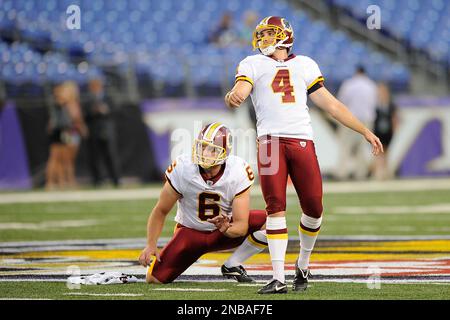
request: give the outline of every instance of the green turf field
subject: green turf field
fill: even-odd
[[[442,281],[415,283],[382,283],[380,290],[371,289],[364,283],[340,283],[332,281],[313,281],[307,293],[270,296],[263,296],[256,294],[258,287],[263,285],[262,281],[255,286],[242,286],[232,282],[177,282],[167,285],[150,286],[142,283],[112,286],[83,286],[78,290],[69,290],[64,282],[36,281],[32,282],[0,281],[0,298],[81,299],[188,299],[192,300],[223,299],[321,299],[450,299],[450,283],[447,279]],[[110,239],[144,238],[146,234],[146,220],[157,199],[138,200],[0,204],[0,242],[25,241]],[[324,220],[319,238],[329,236],[404,236],[414,238],[414,236],[450,236],[450,190],[435,190],[433,191],[349,193],[330,193],[324,195]],[[297,236],[297,227],[300,215],[300,210],[296,197],[288,196],[288,228],[290,237]],[[162,237],[171,237],[174,225],[174,209],[168,219]],[[264,209],[264,203],[260,197],[252,197],[252,208]],[[450,253],[450,248],[438,248],[440,254]],[[204,290],[218,290],[210,292]]]
[[[58,299],[139,299],[157,300],[166,299],[176,300],[180,299],[185,300],[278,300],[313,300],[338,299],[349,300],[386,299],[390,300],[401,299],[425,300],[436,299],[449,299],[450,289],[448,284],[430,284],[425,286],[421,284],[409,284],[405,285],[393,284],[382,284],[380,289],[369,289],[365,284],[333,283],[312,283],[306,293],[294,293],[290,290],[288,294],[278,295],[260,295],[255,292],[261,286],[244,286],[233,283],[200,283],[196,282],[176,283],[165,285],[154,285],[150,286],[142,283],[114,286],[84,286],[79,290],[69,290],[64,283],[9,283],[0,283],[0,290],[2,297],[7,296],[13,298]],[[188,291],[164,291],[168,289],[182,289]],[[199,290],[203,291],[189,291],[189,289]]]
[[[0,222],[3,226],[0,235],[0,242],[13,241],[78,239],[123,238],[145,237],[147,218],[157,199],[149,200],[47,203],[13,204],[0,204]],[[320,235],[450,235],[450,212],[439,213],[421,212],[420,209],[438,203],[446,203],[450,206],[450,191],[443,190],[437,191],[339,194],[325,194],[323,202],[324,208],[324,220]],[[300,209],[296,197],[290,196],[288,200],[287,214],[289,235],[297,235],[297,226],[300,216]],[[378,207],[376,206],[392,207],[392,213],[343,214],[336,210],[343,207]],[[174,225],[173,219],[175,212],[175,207],[168,217],[162,236],[171,236]],[[59,227],[57,221],[85,221],[88,226],[68,227]],[[265,205],[260,197],[252,197],[252,208],[264,209]],[[416,209],[410,213],[395,213],[396,207],[401,207],[410,206]],[[20,223],[25,225],[14,227],[13,223]]]

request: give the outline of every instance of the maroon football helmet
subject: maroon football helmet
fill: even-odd
[[[253,50],[258,49],[265,55],[271,55],[275,52],[275,48],[286,48],[290,54],[294,41],[294,33],[292,28],[289,22],[285,19],[281,17],[274,16],[270,16],[265,18],[257,25],[253,34]],[[266,30],[272,30],[274,35],[267,36],[263,36],[262,31]]]
[[[214,122],[203,127],[198,137],[194,142],[192,155],[193,157],[193,162],[205,169],[224,163],[230,154],[232,147],[232,139],[230,130],[224,125],[218,122]]]

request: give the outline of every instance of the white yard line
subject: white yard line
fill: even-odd
[[[37,298],[22,298],[6,297],[0,297],[0,300],[51,300],[53,299]]]
[[[325,193],[353,193],[376,192],[414,191],[443,190],[448,190],[450,195],[450,179],[446,178],[441,179],[403,179],[388,181],[369,181],[347,182],[325,182],[323,186]]]
[[[450,280],[444,279],[425,279],[420,280],[416,279],[388,279],[382,278],[376,281],[386,284],[425,284],[446,285],[450,285]],[[323,282],[330,283],[328,282],[349,283],[373,283],[373,280],[369,279],[358,279],[346,278],[342,279],[330,278],[328,279],[310,279],[310,282]],[[191,288],[157,288],[148,290],[156,291],[195,291],[199,292],[206,291],[212,292],[217,291],[231,291],[228,289],[213,289]],[[2,279],[0,277],[0,282],[67,282],[62,279]],[[236,283],[234,281],[223,279],[214,279],[210,280],[198,280],[197,283]],[[250,287],[257,287],[266,284],[269,280],[258,280],[254,283],[250,284],[236,284],[237,286]],[[106,295],[104,294],[93,294],[77,292],[63,294],[66,295],[75,295],[79,296],[84,295]],[[177,280],[177,283],[191,282],[194,280]],[[16,298],[0,298],[0,300],[10,299],[15,300]],[[291,284],[293,280],[286,280],[286,283]],[[137,282],[145,283],[145,280],[141,280]],[[31,300],[41,300],[39,299],[29,298]],[[121,294],[107,294],[110,295],[123,295]],[[28,298],[20,298],[23,299],[28,300]]]
[[[64,278],[59,279],[55,279],[35,278],[24,278],[22,279],[18,278],[14,279],[8,278],[1,278],[1,275],[0,278],[0,283],[3,282],[51,282],[66,283],[67,285],[67,279],[62,279]],[[136,283],[146,283],[145,279],[138,279]],[[64,274],[59,274],[62,276],[64,276]]]
[[[22,252],[76,250],[102,250],[121,249],[125,250],[130,249],[140,249],[144,247],[146,242],[146,238],[131,238],[127,239],[105,239],[83,240],[40,241],[1,242],[0,243],[0,252]],[[389,236],[363,235],[353,235],[349,236],[339,235],[319,236],[318,241],[386,241],[409,240],[450,240],[450,235],[439,235]],[[163,245],[168,242],[171,238],[160,238],[157,245]],[[289,237],[289,241],[298,241],[299,237]]]
[[[151,289],[149,290],[156,291],[182,291],[201,292],[218,292],[231,291],[228,289],[214,289],[196,288],[154,288],[156,289]]]
[[[118,293],[112,294],[104,293],[98,294],[92,293],[70,292],[72,293],[65,293],[62,295],[71,296],[96,296],[113,297],[117,296],[120,297],[135,297],[142,296],[145,294],[141,294],[123,293]]]
[[[438,204],[423,205],[407,206],[402,205],[400,206],[342,206],[333,208],[332,211],[335,214],[348,214],[352,215],[367,214],[415,214],[419,213],[436,214],[450,214],[450,203],[442,203]]]
[[[0,230],[33,230],[44,231],[52,229],[58,229],[79,227],[92,226],[98,224],[98,220],[56,220],[54,221],[44,221],[36,223],[11,222],[4,223],[0,223]]]
[[[448,285],[450,282],[444,282],[447,280],[437,279],[426,279],[422,280],[412,279],[377,279],[377,283],[379,281],[380,284],[437,284],[441,285],[445,284]],[[374,284],[374,279],[321,279],[319,280],[309,280],[312,282],[327,282],[348,283],[359,283]]]
[[[107,201],[149,199],[156,199],[159,197],[161,186],[156,187],[133,189],[97,190],[69,191],[53,191],[45,192],[41,191],[33,192],[14,192],[0,193],[0,204],[27,203],[76,202]],[[450,179],[407,179],[388,181],[338,182],[324,182],[324,193],[350,193],[373,192],[415,191],[428,190],[449,190],[450,194]],[[258,197],[262,197],[260,186],[256,184],[252,189],[251,194]],[[293,186],[288,186],[287,195],[296,195]]]

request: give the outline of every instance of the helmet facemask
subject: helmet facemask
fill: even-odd
[[[204,169],[208,169],[215,166],[220,165],[224,163],[228,157],[227,151],[222,147],[215,144],[209,141],[196,139],[193,145],[192,156],[193,154],[193,163],[200,165]]]
[[[284,44],[284,42],[288,37],[282,28],[278,26],[274,25],[262,25],[264,26],[257,27],[255,31],[254,31],[252,44],[253,46],[253,50],[259,49],[264,55],[269,56],[275,52],[276,48],[283,47],[287,48],[289,53],[292,44],[288,45]],[[263,35],[263,31],[267,31],[270,30],[273,32],[273,35]]]

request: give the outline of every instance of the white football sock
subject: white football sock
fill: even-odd
[[[285,284],[285,275],[284,268],[285,258],[288,241],[288,235],[286,225],[286,217],[272,217],[268,216],[266,223],[266,230],[267,238],[269,249],[273,270],[273,278]]]
[[[258,230],[252,234],[247,237],[244,241],[225,262],[224,264],[227,268],[234,267],[241,265],[249,258],[254,255],[263,251],[267,246],[266,230]]]
[[[299,227],[300,245],[300,251],[298,261],[298,267],[301,269],[308,269],[310,257],[319,233],[320,228],[323,217],[317,218],[310,217],[302,213],[301,219],[301,223]]]

